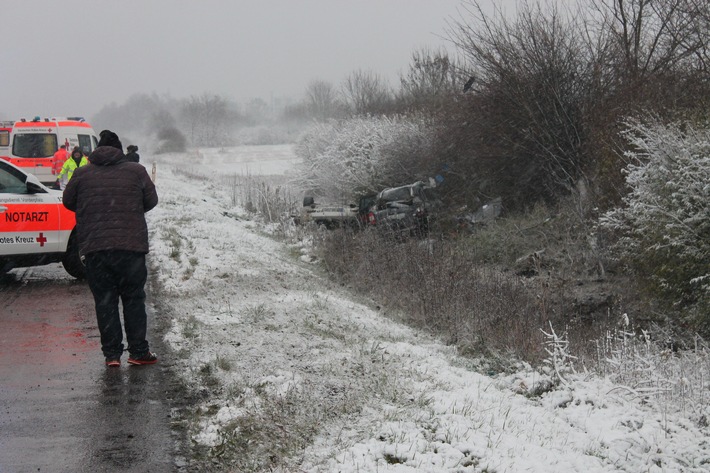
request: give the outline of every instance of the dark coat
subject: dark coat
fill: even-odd
[[[126,153],[126,159],[129,161],[138,163],[140,158],[138,153],[134,151],[133,151]]]
[[[144,213],[157,206],[158,198],[155,186],[142,165],[127,161],[121,149],[109,146],[99,146],[88,157],[90,164],[76,170],[63,193],[63,203],[66,208],[76,213],[78,241],[81,255],[107,250],[125,250],[148,254],[149,248],[147,226]]]

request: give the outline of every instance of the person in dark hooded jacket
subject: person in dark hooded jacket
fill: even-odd
[[[129,145],[127,148],[126,158],[130,161],[135,162],[139,162],[140,158],[139,154],[137,153],[138,149],[138,146],[134,145]]]
[[[144,214],[159,203],[156,189],[145,168],[140,164],[128,161],[122,151],[122,145],[117,135],[109,130],[100,132],[98,147],[88,156],[89,165],[77,168],[63,193],[63,205],[76,213],[77,235],[80,253],[85,262],[87,279],[95,300],[96,314],[106,366],[120,366],[120,359],[124,348],[119,306],[119,297],[123,307],[123,317],[129,354],[128,363],[136,366],[157,363],[157,356],[149,350],[144,288],[147,278],[145,256],[149,250],[147,223]]]

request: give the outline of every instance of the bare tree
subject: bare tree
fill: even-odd
[[[347,104],[355,115],[376,114],[374,115],[385,113],[391,109],[392,101],[392,93],[390,88],[386,81],[380,76],[372,71],[356,70],[345,79],[342,90]]]
[[[320,80],[313,80],[308,85],[306,89],[306,107],[310,116],[315,119],[321,121],[337,116],[341,106],[338,100],[336,91],[332,85],[328,82]]]
[[[450,32],[451,39],[463,51],[471,74],[476,76],[476,93],[463,96],[460,104],[462,116],[452,114],[453,126],[459,129],[445,137],[448,141],[457,141],[457,167],[474,183],[491,197],[502,195],[510,207],[527,205],[540,199],[553,200],[562,193],[570,191],[585,174],[585,158],[581,152],[585,136],[584,119],[584,103],[587,87],[584,63],[585,49],[575,20],[553,5],[543,8],[539,5],[521,4],[516,19],[509,19],[499,11],[492,18],[485,14],[478,1],[470,1],[467,12],[472,17],[454,25]]]
[[[663,106],[670,102],[676,105],[683,97],[689,104],[698,99],[696,87],[698,80],[707,82],[708,66],[708,50],[710,39],[708,12],[710,8],[710,0],[593,0],[593,10],[602,22],[603,34],[608,35],[612,44],[616,47],[616,72],[623,85],[623,96],[642,102],[644,106],[655,108],[654,104]]]
[[[406,73],[400,76],[400,88],[397,99],[408,110],[431,110],[441,107],[462,85],[461,74],[455,64],[449,57],[447,52],[443,50],[436,51],[426,48],[413,52],[409,69]]]
[[[226,144],[228,140],[227,136],[228,126],[228,108],[226,99],[216,95],[204,94],[200,96],[192,96],[184,102],[181,110],[181,114],[188,127],[191,141],[193,145],[206,145],[213,146]]]

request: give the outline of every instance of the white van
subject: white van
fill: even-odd
[[[81,117],[44,118],[36,117],[30,121],[23,118],[14,123],[10,136],[10,144],[9,155],[6,160],[34,174],[45,185],[55,184],[57,171],[54,165],[53,156],[63,143],[70,154],[74,146],[79,146],[87,157],[97,146],[98,138],[92,127]]]

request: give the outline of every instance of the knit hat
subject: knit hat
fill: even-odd
[[[128,145],[127,150],[127,152],[131,153],[132,152],[137,152],[138,150],[138,146],[134,145]]]
[[[113,132],[109,130],[104,130],[99,133],[100,139],[98,145],[99,147],[104,146],[109,146],[114,147],[122,151],[122,144],[117,135]]]

